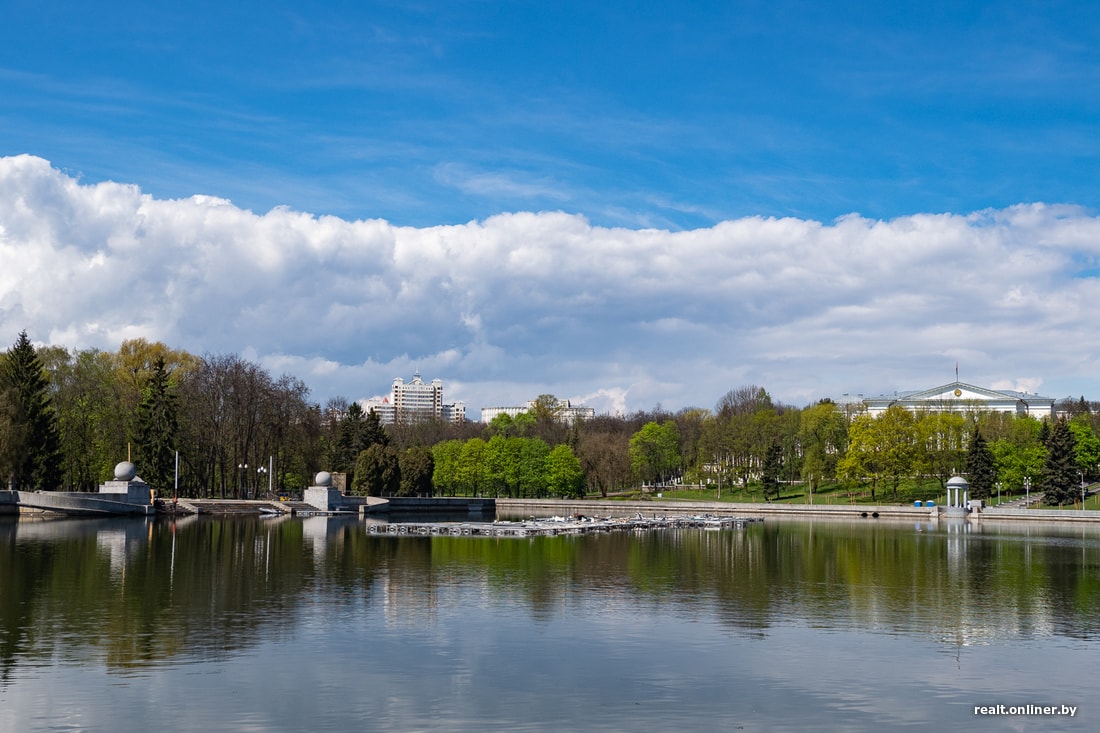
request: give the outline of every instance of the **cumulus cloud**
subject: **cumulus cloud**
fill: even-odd
[[[1091,339],[1098,292],[1100,220],[1080,207],[1034,204],[963,214],[916,214],[884,222],[852,215],[827,223],[799,219],[750,217],[689,231],[597,227],[582,216],[560,212],[515,212],[458,225],[412,228],[377,220],[350,221],[279,208],[259,214],[210,196],[158,201],[131,184],[84,182],[31,155],[0,158],[0,332],[10,343],[24,327],[35,340],[77,348],[116,349],[121,340],[141,336],[199,353],[248,353],[275,373],[290,372],[309,383],[318,402],[338,393],[352,399],[384,393],[393,377],[420,373],[444,380],[448,398],[465,400],[474,416],[482,405],[519,404],[547,391],[612,412],[653,407],[713,406],[726,390],[754,382],[795,405],[826,396],[923,388],[951,381],[957,361],[963,380],[986,386],[1020,386],[1052,395],[1096,394],[1097,347]]]

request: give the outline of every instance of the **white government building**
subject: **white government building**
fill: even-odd
[[[899,405],[915,412],[998,412],[1047,419],[1053,416],[1055,399],[1025,392],[993,390],[956,381],[945,385],[920,391],[905,392],[864,399],[862,403],[868,414],[874,418],[880,415],[893,405]]]
[[[394,378],[389,397],[376,397],[360,402],[365,412],[376,411],[382,424],[406,423],[434,420],[458,423],[465,422],[465,403],[460,401],[449,404],[443,404],[443,386],[441,380],[435,379],[428,383],[424,383],[418,370],[408,384],[401,378]]]
[[[561,422],[571,426],[577,420],[591,419],[595,417],[595,409],[590,407],[572,406],[569,400],[558,400],[555,410],[555,414]],[[491,423],[494,418],[502,414],[506,414],[513,418],[518,415],[533,410],[536,404],[536,400],[530,400],[525,407],[482,407],[481,412],[481,423]]]

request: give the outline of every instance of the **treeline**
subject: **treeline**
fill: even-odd
[[[558,418],[559,401],[550,394],[538,397],[532,410],[516,417],[498,416],[491,424],[426,422],[382,427],[374,413],[365,414],[359,404],[340,397],[316,404],[304,382],[290,375],[273,376],[259,365],[233,355],[196,355],[139,339],[124,342],[117,352],[33,346],[24,332],[0,359],[0,474],[11,488],[94,491],[120,460],[132,459],[144,479],[163,494],[173,490],[177,452],[180,496],[235,497],[302,490],[321,469],[345,475],[349,492],[379,495],[475,494],[522,497],[604,495],[645,484],[683,483],[736,489],[774,500],[783,486],[801,482],[810,491],[836,484],[895,496],[903,479],[936,480],[943,486],[953,473],[967,475],[975,498],[988,497],[999,485],[1004,492],[1021,493],[1026,480],[1058,504],[1074,500],[1082,482],[1095,480],[1100,470],[1099,414],[1084,399],[1059,406],[1064,417],[1053,423],[1001,413],[914,413],[896,406],[877,418],[828,400],[800,408],[774,402],[766,390],[753,384],[728,391],[712,409],[654,410],[567,423]]]

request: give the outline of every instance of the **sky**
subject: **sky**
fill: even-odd
[[[444,401],[463,400],[472,419],[483,406],[515,406],[546,392],[608,413],[714,406],[728,390],[758,384],[787,405],[930,388],[959,379],[978,386],[1100,399],[1100,343],[1093,337],[1100,298],[1100,6],[1088,3],[1015,3],[607,2],[421,2],[0,2],[0,346],[26,329],[34,343],[116,350],[125,338],[146,338],[198,354],[234,353],[307,382],[315,401],[385,395],[394,377],[444,380]]]

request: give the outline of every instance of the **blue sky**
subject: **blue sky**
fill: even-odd
[[[1091,4],[856,3],[840,8],[818,3],[538,3],[534,2],[286,3],[7,3],[2,45],[0,136],[6,153],[32,152],[90,180],[132,181],[156,196],[220,195],[257,212],[276,206],[419,226],[469,221],[505,211],[558,209],[581,213],[599,224],[690,228],[748,215],[799,216],[825,221],[852,212],[883,219],[919,212],[962,212],[1034,201],[1093,204],[1097,198],[1098,12]]]
[[[1085,305],[1097,267],[1094,239],[1100,148],[1100,10],[1087,3],[635,3],[506,2],[128,3],[3,2],[0,43],[0,156],[33,155],[54,172],[16,164],[6,196],[53,186],[88,226],[126,229],[145,215],[125,187],[164,204],[200,196],[232,201],[233,231],[166,214],[192,228],[137,235],[143,260],[193,257],[196,231],[233,256],[219,266],[243,268],[275,251],[298,253],[279,275],[348,283],[337,308],[270,298],[261,285],[214,291],[224,317],[207,324],[199,303],[182,304],[155,323],[121,313],[94,319],[95,300],[71,311],[34,308],[28,276],[63,252],[112,253],[111,245],[81,233],[76,246],[50,231],[16,237],[16,208],[2,221],[11,278],[0,292],[0,326],[10,342],[24,326],[37,341],[116,349],[120,334],[160,338],[197,352],[242,351],[270,366],[298,369],[317,395],[371,396],[419,364],[426,377],[448,380],[475,406],[528,399],[545,390],[577,398],[612,392],[619,407],[713,405],[725,390],[753,380],[794,402],[841,392],[917,389],[950,380],[957,356],[970,357],[975,384],[1032,385],[1060,394],[1099,392],[1093,353],[1035,355],[983,340],[1000,322],[1080,344],[1091,315]],[[353,223],[383,219],[394,238],[449,258],[461,272],[431,267],[434,279],[422,283],[387,251],[337,267],[323,252],[282,239],[271,210],[300,212],[315,222],[295,235],[313,243],[325,238],[327,214],[346,225],[346,252],[370,250]],[[983,268],[987,256],[1047,263],[1004,273],[994,292],[968,296],[965,314],[941,309],[944,267]],[[1084,309],[1074,327],[996,308],[999,296],[1016,288],[1024,299],[1054,294]],[[618,264],[654,284],[683,251],[728,265],[685,274],[678,291],[650,290],[620,278]],[[959,230],[935,229],[952,240],[895,258],[896,243],[928,216],[946,216]],[[898,297],[902,297],[906,330],[937,334],[900,357],[880,353]],[[254,336],[289,307],[302,312],[302,323],[332,322],[312,339],[272,332],[267,343]],[[835,344],[838,333],[868,349],[814,360],[771,343]],[[142,276],[177,294],[186,290],[168,267],[142,265]],[[757,218],[790,222],[764,250],[749,224]],[[744,289],[698,296],[690,284],[701,273]],[[846,286],[787,277],[811,260]],[[381,316],[399,292],[407,320],[427,323],[414,335],[401,332],[399,315]],[[883,324],[852,333],[852,307],[882,316]],[[799,288],[805,300],[738,282],[747,270],[779,290]],[[862,250],[840,236],[855,212],[867,244]],[[520,252],[553,272],[518,274]],[[38,218],[56,216],[60,200],[40,196]],[[380,302],[367,283],[397,283]],[[130,225],[111,216],[132,203]],[[813,323],[814,316],[836,311],[837,322]]]

